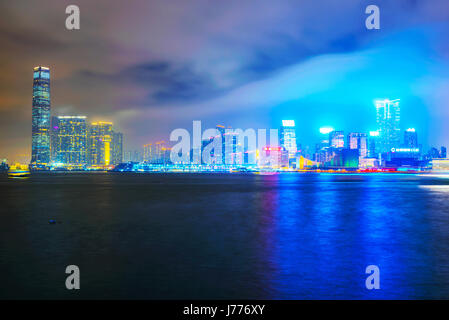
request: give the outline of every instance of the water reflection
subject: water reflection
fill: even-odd
[[[447,258],[442,266],[435,266],[435,253],[432,249],[434,242],[427,204],[436,199],[420,194],[419,180],[414,180],[407,176],[374,176],[319,175],[311,176],[286,174],[278,176],[276,180],[271,179],[269,183],[278,183],[278,187],[265,196],[272,203],[275,198],[276,207],[271,206],[264,214],[271,217],[275,232],[271,235],[272,249],[267,253],[270,257],[269,261],[276,267],[271,279],[274,298],[328,298],[337,299],[352,298],[359,299],[422,298],[428,296],[439,296],[447,291],[431,294],[433,286],[439,286],[433,273],[435,269],[448,271]],[[365,288],[365,268],[370,264],[378,265],[381,271],[381,290],[370,291]],[[444,282],[448,282],[448,274],[444,273]],[[447,224],[443,232],[448,233]]]
[[[281,174],[268,176],[244,175],[147,175],[93,174],[37,174],[22,183],[5,177],[0,179],[3,213],[0,228],[0,273],[6,276],[0,298],[71,298],[60,282],[60,270],[75,262],[84,270],[85,287],[79,294],[79,298],[194,299],[218,298],[237,299],[332,299],[449,298],[449,196],[446,179],[428,176],[398,175]],[[368,291],[365,287],[365,267],[372,264],[379,265],[381,273],[381,290]],[[63,223],[55,225],[48,225],[49,218]]]

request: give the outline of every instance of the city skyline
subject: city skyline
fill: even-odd
[[[113,122],[98,121],[87,124],[85,116],[62,115],[58,116],[51,116],[50,79],[50,68],[41,66],[33,67],[32,144],[30,166],[35,167],[53,167],[62,166],[74,169],[82,169],[88,166],[92,168],[106,168],[112,165],[116,166],[122,162],[135,161],[135,157],[124,160],[123,134],[112,129]],[[364,158],[376,158],[387,153],[401,152],[416,150],[416,156],[421,156],[425,154],[422,144],[418,144],[418,136],[415,128],[409,128],[403,131],[405,136],[401,142],[401,124],[400,99],[375,99],[377,131],[371,131],[369,141],[367,133],[359,132],[350,132],[345,136],[344,130],[336,130],[331,127],[320,127],[320,133],[329,133],[329,140],[316,145],[316,153],[310,153],[310,146],[301,147],[301,143],[297,142],[295,120],[282,120],[278,140],[282,149],[286,151],[285,160],[278,160],[288,167],[292,167],[298,160],[297,156],[306,157],[322,163],[329,162],[328,155],[318,155],[325,149],[356,149],[358,153],[357,167],[366,165]],[[256,150],[248,150],[246,145],[237,144],[238,137],[233,133],[225,133],[229,128],[218,124],[216,127],[222,138],[222,148],[218,157],[222,158],[221,163],[238,163],[245,164],[245,157],[248,152],[256,152]],[[140,151],[141,157],[137,162],[143,161],[151,163],[166,164],[170,162],[170,153],[172,142],[160,141],[143,145]],[[446,158],[446,146],[441,146],[441,152],[433,146],[427,154],[432,158]],[[273,153],[269,143],[265,148],[258,148],[259,152]],[[213,141],[212,137],[208,140],[203,140],[203,148]],[[224,139],[227,134],[235,135],[230,140]],[[379,167],[371,162],[370,167]],[[136,151],[132,150],[127,153]]]
[[[87,117],[78,115],[66,115],[52,116],[50,88],[51,84],[50,68],[40,65],[33,68],[32,120],[31,153],[30,168],[38,170],[46,170],[50,168],[58,168],[82,170],[88,166],[94,169],[105,169],[123,162],[123,133],[116,131],[112,122],[102,121],[87,123]]]
[[[5,52],[17,52],[16,55],[5,54],[6,70],[0,76],[0,157],[7,157],[12,161],[30,157],[30,95],[32,84],[29,79],[30,71],[35,65],[47,65],[52,71],[52,108],[56,115],[84,115],[93,121],[113,121],[126,136],[127,151],[135,150],[152,141],[168,140],[168,134],[175,128],[188,127],[191,120],[201,120],[210,127],[222,122],[233,127],[275,128],[283,118],[295,120],[299,139],[303,145],[313,146],[319,136],[316,127],[331,126],[347,132],[368,132],[375,129],[375,99],[401,99],[403,131],[410,126],[420,132],[420,142],[426,147],[449,145],[449,130],[445,123],[447,115],[449,69],[447,59],[447,4],[443,1],[434,1],[430,4],[405,1],[381,4],[382,22],[380,30],[370,31],[364,27],[364,4],[341,1],[338,5],[343,15],[331,16],[321,13],[320,7],[332,8],[336,5],[329,1],[319,4],[287,4],[269,5],[270,15],[264,14],[264,5],[254,14],[254,3],[211,6],[200,1],[192,5],[137,2],[136,6],[126,7],[118,1],[108,1],[109,19],[98,13],[104,9],[101,4],[95,7],[86,1],[80,1],[83,22],[80,30],[69,32],[63,27],[65,5],[57,3],[47,7],[44,0],[41,7],[22,1],[16,1],[1,9],[8,14],[0,25],[0,41]],[[203,17],[205,12],[221,17],[220,24]],[[245,31],[236,35],[235,28]],[[173,28],[165,21],[173,21]],[[187,21],[198,21],[196,26]]]
[[[328,134],[328,138],[317,144],[313,152],[309,146],[302,147],[297,138],[295,120],[283,120],[279,131],[270,129],[267,141],[266,130],[259,131],[256,138],[254,129],[236,129],[229,126],[217,125],[209,135],[201,134],[201,142],[199,148],[195,146],[195,132],[193,149],[183,137],[178,144],[172,136],[175,131],[179,130],[190,136],[186,129],[177,129],[170,134],[170,142],[162,141],[145,144],[139,152],[143,156],[137,160],[127,157],[127,161],[142,162],[142,164],[163,165],[219,165],[214,170],[232,169],[220,165],[239,166],[256,165],[262,168],[267,167],[277,170],[298,170],[320,168],[360,170],[421,170],[431,168],[428,160],[446,158],[446,147],[442,145],[440,150],[433,147],[426,153],[421,144],[418,144],[418,133],[414,127],[401,131],[401,114],[400,99],[375,100],[377,129],[369,134],[362,132],[349,132],[346,136],[344,130],[336,130],[331,127],[323,127],[319,130],[321,134]],[[102,121],[87,123],[87,117],[70,115],[52,116],[50,92],[51,82],[49,67],[37,66],[33,68],[32,141],[30,168],[34,169],[95,170],[113,169],[122,171],[127,170],[140,170],[128,165],[120,165],[124,162],[123,133],[115,131],[112,122]],[[199,126],[201,131],[201,122],[195,121]],[[180,151],[188,154],[179,156]],[[160,168],[156,170],[167,170]]]

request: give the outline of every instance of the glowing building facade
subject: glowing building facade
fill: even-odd
[[[387,99],[383,100],[375,100],[377,118],[378,132],[379,132],[378,145],[377,147],[379,152],[390,152],[392,148],[396,148],[400,146],[400,99],[392,100]]]
[[[288,167],[289,163],[289,157],[288,150],[281,146],[266,146],[261,149],[260,155],[258,161],[258,165],[262,167],[280,168],[284,167]]]
[[[155,143],[151,143],[144,145],[144,149],[143,160],[148,163],[153,164],[167,164],[170,160],[170,150],[171,150],[167,145],[165,141],[159,141]]]
[[[89,149],[88,154],[89,165],[95,167],[103,167],[108,166],[112,164],[111,149],[112,138],[113,132],[112,128],[113,124],[110,122],[103,122],[101,121],[92,123],[89,130],[88,143],[88,147]]]
[[[113,132],[112,136],[111,155],[112,160],[112,164],[116,165],[122,163],[123,161],[123,134],[119,132]]]
[[[287,150],[288,152],[288,157],[291,158],[295,158],[297,153],[297,146],[296,135],[295,124],[294,120],[282,120],[282,125],[280,133],[280,140],[281,146]]]
[[[344,132],[342,131],[331,131],[329,134],[329,139],[330,147],[335,148],[344,148],[345,146],[345,141]]]
[[[356,149],[359,151],[359,155],[362,159],[363,158],[367,157],[368,153],[367,136],[365,133],[349,133],[347,138],[348,142],[348,148],[351,149]]]
[[[50,123],[51,110],[50,103],[50,71],[48,67],[39,66],[34,68],[33,77],[32,117],[32,139],[31,166],[35,168],[48,166],[51,160]]]
[[[52,124],[52,135],[53,133],[52,153],[54,156],[53,163],[69,167],[81,167],[87,164],[87,131],[86,116],[60,116],[53,119]]]
[[[405,130],[404,133],[404,147],[409,148],[418,148],[418,138],[416,130],[414,128],[410,128]]]

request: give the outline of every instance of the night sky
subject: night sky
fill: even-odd
[[[52,114],[57,115],[86,115],[91,120],[110,120],[125,134],[125,150],[138,149],[145,143],[167,139],[174,128],[192,128],[192,120],[203,120],[203,129],[220,124],[240,128],[276,128],[282,119],[295,119],[297,126],[298,143],[312,145],[319,140],[319,126],[332,126],[340,130],[366,132],[376,129],[374,99],[379,98],[401,99],[403,129],[414,126],[424,147],[449,145],[449,0],[346,0],[282,1],[242,0],[236,1],[166,0],[162,1],[84,0],[15,0],[0,2],[0,64],[0,157],[27,162],[30,156],[31,132],[32,71],[34,66],[42,65],[51,67]],[[70,31],[65,28],[65,7],[70,4],[79,5],[81,12],[81,30]],[[381,13],[381,30],[365,29],[365,7],[370,4],[379,5]]]

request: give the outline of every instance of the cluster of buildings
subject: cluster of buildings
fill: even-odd
[[[270,168],[277,170],[337,170],[360,171],[420,171],[432,169],[449,170],[449,161],[445,146],[439,149],[431,148],[426,154],[422,150],[422,145],[418,143],[418,132],[413,128],[409,128],[403,131],[400,128],[401,120],[400,99],[393,100],[386,99],[375,101],[377,130],[367,132],[346,132],[329,127],[320,128],[322,139],[315,147],[314,153],[307,149],[303,150],[297,140],[295,124],[294,120],[283,120],[279,132],[279,143],[259,145],[252,149],[241,143],[237,133],[218,124],[216,130],[218,135],[202,140],[199,150],[191,149],[189,161],[182,163],[170,163],[170,147],[164,142],[145,145],[142,160],[144,164],[174,165],[178,168],[195,165],[204,166],[209,170],[211,166],[217,170],[225,170],[238,167]],[[202,154],[206,151],[207,157],[202,157],[200,163],[195,162],[192,155],[196,153]],[[222,148],[209,148],[218,138]]]
[[[322,138],[312,153],[307,149],[303,150],[297,142],[296,128],[294,120],[283,120],[275,144],[268,143],[250,147],[231,128],[220,125],[216,126],[216,135],[205,139],[191,149],[188,161],[173,163],[171,157],[172,147],[164,141],[160,141],[144,145],[142,150],[123,152],[123,134],[114,129],[113,123],[104,121],[88,122],[85,116],[73,115],[51,116],[50,89],[50,71],[48,67],[39,66],[34,68],[33,77],[32,122],[32,152],[30,168],[45,170],[59,169],[76,170],[103,170],[115,167],[122,168],[127,164],[162,167],[172,166],[177,168],[197,166],[204,166],[211,170],[227,170],[231,168],[269,168],[279,170],[335,170],[421,170],[433,167],[442,170],[449,170],[446,148],[432,148],[426,153],[422,153],[422,146],[418,142],[418,132],[413,128],[409,128],[402,132],[400,128],[401,116],[400,99],[392,100],[387,99],[375,101],[377,129],[368,133],[362,132],[350,132],[346,134],[342,131],[327,127],[319,128]],[[195,154],[201,154],[199,162],[195,160]],[[6,167],[6,159],[1,166]]]
[[[170,163],[170,155],[171,149],[165,141],[159,141],[155,143],[150,143],[143,146],[143,161],[147,163],[154,164],[161,164],[165,165]]]
[[[160,170],[201,171],[228,171],[232,169],[248,170],[261,167],[274,169],[289,168],[296,160],[297,152],[295,124],[293,120],[284,120],[280,132],[280,144],[276,130],[276,144],[265,143],[265,136],[262,146],[256,147],[257,141],[256,134],[252,135],[244,134],[241,130],[221,125],[216,126],[214,135],[203,137],[198,144],[190,149],[187,159],[183,161],[173,162],[172,156],[172,148],[164,141],[143,145],[143,152],[135,151],[125,153],[125,163],[116,169],[120,171],[156,171]],[[252,145],[248,141],[254,141]]]
[[[422,145],[418,143],[418,132],[413,128],[409,128],[402,132],[400,128],[400,99],[392,100],[387,99],[375,101],[377,129],[368,133],[358,132],[352,132],[345,136],[344,132],[325,127],[320,129],[325,138],[316,146],[313,156],[314,160],[319,163],[321,167],[333,169],[363,169],[367,170],[374,169],[397,170],[426,170],[431,168],[434,160],[440,159],[442,163],[448,160],[443,161],[447,156],[445,146],[440,149],[433,148],[427,153],[422,153]]]
[[[33,79],[32,122],[32,150],[30,168],[37,170],[62,169],[74,170],[93,169],[105,169],[123,162],[123,134],[114,130],[113,123],[101,121],[89,123],[86,117],[75,115],[51,116],[50,89],[50,71],[48,67],[39,66],[34,68]]]

